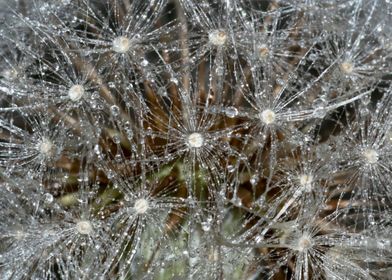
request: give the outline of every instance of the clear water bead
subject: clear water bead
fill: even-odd
[[[238,110],[234,107],[231,106],[225,109],[225,113],[227,117],[232,118],[236,117],[238,114]]]
[[[265,109],[261,114],[261,119],[266,125],[271,124],[275,122],[276,116],[275,112],[269,109]]]
[[[131,46],[131,40],[123,36],[119,36],[113,40],[112,47],[113,51],[122,54],[128,52]]]
[[[92,232],[93,228],[91,223],[89,222],[90,221],[85,220],[77,222],[76,227],[77,232],[84,235],[88,235]]]
[[[192,133],[188,136],[187,141],[188,146],[192,148],[199,148],[203,146],[204,142],[204,137],[199,133],[195,132],[193,133]]]
[[[149,207],[149,204],[147,200],[143,198],[139,198],[141,199],[137,199],[134,204],[134,209],[137,214],[145,214]]]
[[[116,105],[112,105],[110,108],[110,109],[112,116],[117,117],[120,113],[120,108]]]
[[[74,85],[69,89],[68,94],[68,96],[71,101],[79,101],[83,96],[85,91],[82,85]]]
[[[45,203],[51,203],[55,200],[54,199],[53,195],[49,193],[45,193],[44,195],[44,199]]]
[[[218,46],[223,46],[226,42],[228,38],[227,34],[225,31],[221,30],[212,30],[208,35],[209,42],[213,45]]]

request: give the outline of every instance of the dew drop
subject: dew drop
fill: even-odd
[[[203,222],[201,223],[202,229],[202,230],[206,232],[210,230],[211,228],[211,224],[208,222]]]
[[[44,196],[44,202],[47,203],[51,203],[55,200],[54,199],[53,195],[49,193],[45,193]]]
[[[112,105],[110,108],[110,109],[112,116],[116,117],[119,116],[120,112],[120,108],[116,105]]]
[[[232,118],[236,117],[238,114],[238,110],[234,107],[231,106],[225,109],[225,113],[227,117]]]
[[[145,59],[143,59],[141,62],[141,66],[145,67],[150,63]]]

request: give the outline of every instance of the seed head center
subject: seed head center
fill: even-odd
[[[344,61],[344,62],[340,64],[340,68],[342,72],[346,74],[350,74],[352,73],[354,69],[354,64],[353,66],[352,62],[348,61]]]
[[[149,204],[147,200],[143,198],[139,198],[141,199],[137,199],[134,204],[134,209],[137,214],[142,214],[146,213],[146,212],[149,208]]]
[[[118,36],[120,37],[115,38],[112,43],[112,47],[113,51],[122,54],[128,52],[131,47],[131,40],[123,36]]]
[[[223,46],[226,42],[228,38],[227,39],[227,34],[225,31],[221,30],[214,30],[210,32],[208,36],[209,38],[209,42],[214,45],[217,46]]]
[[[276,116],[275,112],[269,109],[265,109],[261,114],[261,119],[266,125],[271,124],[275,122]]]
[[[204,142],[204,138],[200,133],[194,132],[189,135],[187,139],[188,146],[192,148],[199,148],[203,146]]]
[[[45,156],[51,156],[53,154],[53,150],[54,146],[53,144],[48,138],[44,137],[43,137],[41,141],[39,142],[38,147],[37,147],[40,153]]]
[[[83,96],[85,91],[82,85],[74,85],[69,89],[68,93],[68,97],[69,95],[70,100],[75,101],[75,102],[80,100]]]
[[[313,180],[313,176],[310,174],[303,174],[299,176],[299,182],[302,187],[308,192],[311,190]]]
[[[85,235],[89,235],[92,231],[93,229],[92,225],[89,221],[85,220],[81,221],[79,221],[76,225],[76,229],[78,233]]]
[[[371,164],[375,164],[378,160],[379,155],[376,150],[372,149],[367,149],[363,151],[363,155],[365,160],[369,163]]]
[[[312,242],[310,237],[305,235],[298,240],[297,246],[297,250],[301,252],[305,251],[311,248],[312,246]]]

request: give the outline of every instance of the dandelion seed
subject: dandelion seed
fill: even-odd
[[[204,138],[200,133],[194,132],[195,133],[191,133],[187,138],[187,143],[189,147],[194,148],[199,148],[203,146],[204,142]]]
[[[81,85],[74,85],[69,89],[68,94],[68,98],[69,96],[70,100],[75,102],[80,100],[83,96],[85,92],[84,87]]]
[[[149,204],[147,200],[143,198],[141,198],[136,200],[133,207],[136,213],[138,214],[142,214],[146,213],[146,212],[149,208]]]
[[[112,47],[113,51],[114,51],[121,54],[128,52],[132,45],[131,40],[123,36],[119,36],[113,40]]]
[[[228,38],[227,34],[225,31],[221,30],[213,30],[208,34],[208,38],[210,43],[216,46],[223,46],[226,42]]]

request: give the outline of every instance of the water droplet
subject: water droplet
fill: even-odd
[[[44,202],[47,203],[51,203],[55,200],[54,199],[53,195],[49,193],[45,193],[44,196]]]
[[[117,135],[113,135],[112,138],[113,142],[116,144],[120,144],[121,143],[121,139],[119,135],[115,134]]]
[[[257,185],[257,184],[259,180],[259,176],[257,174],[253,175],[250,179],[250,183],[254,186]]]
[[[211,224],[208,222],[203,222],[201,223],[202,229],[202,230],[206,232],[210,230],[211,228]]]
[[[110,108],[111,114],[115,117],[119,116],[120,112],[120,108],[117,106],[116,105],[112,105]]]
[[[150,63],[145,59],[143,59],[141,62],[141,66],[145,67]]]
[[[237,116],[238,114],[238,110],[234,107],[231,106],[225,109],[225,113],[229,118],[233,118]]]

